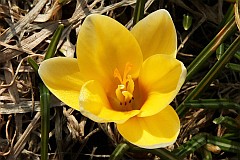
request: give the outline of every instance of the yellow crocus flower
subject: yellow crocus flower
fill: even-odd
[[[77,59],[73,58],[59,57],[48,59],[41,63],[39,70],[39,74],[45,84],[54,95],[71,107],[79,111],[85,116],[94,121],[101,123],[112,122],[116,123],[119,133],[129,142],[143,148],[154,148],[165,147],[175,142],[179,133],[180,127],[180,123],[179,118],[175,111],[169,104],[176,96],[185,80],[186,74],[186,70],[182,62],[176,60],[177,44],[176,31],[170,15],[166,10],[162,9],[152,13],[140,21],[129,31],[122,25],[110,17],[94,14],[89,15],[84,21],[79,32],[76,47]]]

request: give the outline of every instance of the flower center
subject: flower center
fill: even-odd
[[[122,106],[126,106],[126,110],[132,110],[131,103],[134,99],[133,95],[134,87],[134,82],[130,74],[129,73],[132,68],[132,65],[129,63],[127,63],[124,70],[123,77],[121,75],[118,69],[116,68],[114,71],[114,77],[118,79],[120,82],[120,83],[115,91],[117,99],[119,100],[119,104]]]

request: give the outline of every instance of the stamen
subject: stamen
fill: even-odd
[[[123,93],[125,100],[124,98],[125,102],[129,102],[129,100],[131,100],[133,96],[132,93],[131,93],[127,91],[122,91],[122,95]]]
[[[133,93],[134,89],[134,81],[132,79],[131,75],[128,75],[127,78],[127,91],[130,91],[128,92]]]
[[[118,79],[120,83],[117,88],[115,92],[116,94],[117,99],[120,101],[120,105],[123,105],[127,107],[127,110],[131,110],[131,104],[129,107],[129,105],[132,101],[134,99],[133,96],[134,86],[134,82],[131,75],[129,75],[130,72],[132,68],[132,64],[128,63],[127,63],[125,67],[125,69],[123,73],[123,78],[121,75],[118,69],[116,68],[114,71],[114,77]]]
[[[125,98],[123,94],[122,93],[122,89],[126,88],[125,87],[124,85],[118,85],[118,87],[115,92],[116,95],[118,100],[121,102],[124,102]]]

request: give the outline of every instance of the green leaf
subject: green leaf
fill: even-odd
[[[30,56],[27,60],[29,64],[33,69],[36,74],[38,74],[38,69],[39,67],[37,63],[36,63]]]
[[[45,60],[50,58],[54,56],[55,52],[56,52],[57,46],[61,37],[64,27],[64,25],[62,24],[60,24],[55,32],[49,45],[45,56]]]

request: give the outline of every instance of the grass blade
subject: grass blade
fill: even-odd
[[[218,28],[219,28],[218,31],[228,22],[230,21],[230,20],[234,15],[234,4],[230,4],[226,13]]]
[[[220,147],[221,150],[226,152],[239,153],[240,153],[240,143],[230,140],[214,136],[210,135],[208,135],[208,137],[207,142],[217,146]]]
[[[126,152],[127,150],[128,152],[129,146],[129,145],[125,143],[120,143],[113,152],[110,157],[109,160],[121,160],[124,155]]]
[[[176,155],[181,158],[183,158],[187,156],[189,154],[194,152],[201,147],[207,143],[207,133],[201,133],[195,136],[190,140],[176,149],[174,151],[175,155]]]
[[[234,140],[239,140],[240,138],[240,131],[238,130],[239,131],[234,130],[236,131],[232,131],[224,134],[222,137],[223,138]]]
[[[228,68],[234,71],[239,72],[240,72],[240,65],[239,64],[229,63],[226,65],[226,68]]]
[[[149,150],[149,152],[160,157],[162,160],[182,160],[180,158],[175,156],[174,154],[165,149],[152,149],[154,150]]]
[[[165,149],[145,149],[137,147],[130,147],[129,151],[130,150],[132,152],[147,152],[155,155],[161,158],[161,160],[182,160],[178,158],[180,157],[177,157],[172,153],[169,151]]]
[[[188,96],[176,110],[179,116],[181,117],[185,114],[186,110],[186,109],[183,104],[188,101],[193,99],[199,96],[199,95],[203,90],[207,88],[207,87],[221,70],[229,61],[234,55],[240,47],[240,36],[238,36],[225,52],[219,60],[215,64],[211,69],[201,81],[197,86]]]
[[[237,29],[237,28],[234,17],[233,16],[230,20],[222,29],[214,38],[202,51],[192,62],[187,68],[188,72],[187,74],[186,81],[188,81],[201,67],[206,61],[215,51],[218,47],[223,41],[234,33]]]
[[[240,127],[236,120],[230,117],[226,116],[220,116],[222,117],[215,118],[213,121],[213,123],[217,124],[221,124],[226,127],[233,130],[239,130],[240,128]]]
[[[183,17],[183,23],[182,21],[183,25],[182,23],[184,30],[188,31],[186,30],[190,30],[189,29],[192,25],[192,16],[191,15],[187,13],[188,14],[184,14]]]
[[[192,108],[198,108],[215,109],[235,109],[239,111],[240,111],[240,104],[232,102],[231,100],[223,99],[203,99],[199,100],[191,100],[183,104],[185,107]]]
[[[238,52],[234,55],[239,61],[240,59],[240,52]]]
[[[203,147],[202,147],[200,151],[202,158],[202,160],[212,160],[212,156],[211,152],[206,149]]]
[[[196,135],[193,137],[188,141],[173,151],[178,157],[182,159],[191,153],[192,153],[199,149],[204,145],[209,143],[210,144],[214,145],[220,148],[221,150],[222,151],[236,153],[240,153],[240,143],[230,140],[214,136],[211,135],[207,133],[201,133],[197,135]]]

